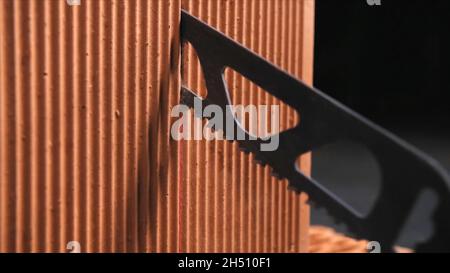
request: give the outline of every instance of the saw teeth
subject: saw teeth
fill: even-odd
[[[271,175],[277,178],[277,179],[281,179],[284,177],[278,173],[274,170],[272,168],[271,173]]]
[[[259,160],[255,159],[255,162],[260,165],[264,167],[265,165],[266,167],[266,163],[262,160]]]
[[[349,232],[355,232],[355,228],[346,224],[345,222],[336,217],[332,207],[325,206],[311,199],[311,195],[305,203],[316,209],[324,209],[327,214],[336,222],[334,223],[340,224],[344,222],[345,226],[348,228]],[[255,155],[254,161],[260,165],[265,166],[269,164],[266,159],[257,156],[257,154],[253,154]],[[243,143],[237,141],[239,150],[247,154],[251,153],[250,148],[246,147]],[[271,167],[270,172],[272,176],[280,180],[284,178],[283,176],[279,174]],[[187,106],[192,109],[193,107],[192,101],[191,101],[187,97],[180,101]],[[292,190],[298,194],[301,193],[300,189],[288,183],[288,190]],[[210,127],[213,132],[221,129],[220,128]],[[227,141],[234,142],[236,139],[226,139]],[[209,120],[208,118],[205,119]]]
[[[267,164],[266,160],[262,158],[257,156],[256,154],[254,160],[254,161],[259,164],[263,166],[265,166]]]
[[[298,194],[302,191],[296,187],[289,182],[288,186],[288,190],[294,191],[297,195]]]
[[[245,152],[243,153],[249,154],[249,149],[241,145],[239,145],[239,147],[240,151]]]

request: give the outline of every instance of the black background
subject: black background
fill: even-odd
[[[438,160],[444,167],[450,170],[450,28],[450,0],[381,0],[381,6],[369,6],[366,0],[316,0],[314,63],[314,86],[333,97],[409,142]],[[371,153],[363,147],[338,143],[313,151],[312,176],[351,205],[361,212],[369,212],[379,193],[379,182],[382,176]],[[431,217],[435,198],[426,192],[413,213],[397,243],[403,246],[413,247],[416,243],[429,237],[433,229]],[[311,213],[312,223],[329,226],[346,233],[346,225],[339,225],[324,211],[313,208]],[[406,171],[409,167],[398,161],[398,169]]]
[[[381,6],[369,6],[366,0],[316,0],[314,85],[321,90],[380,124],[394,130],[402,126],[423,128],[436,127],[449,129],[450,124],[450,104],[448,100],[450,91],[450,0],[381,0]]]

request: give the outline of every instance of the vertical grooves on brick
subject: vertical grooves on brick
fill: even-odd
[[[304,198],[286,191],[287,181],[278,181],[270,176],[269,169],[258,166],[254,163],[252,155],[248,156],[239,151],[236,143],[216,141],[184,141],[183,146],[184,157],[183,168],[186,179],[181,179],[186,195],[181,206],[182,234],[187,237],[179,243],[188,251],[235,251],[244,252],[253,251],[276,251],[283,252],[304,250],[306,237],[307,209]],[[184,0],[181,7],[267,58],[296,76],[301,77],[302,55],[303,48],[301,36],[305,33],[299,29],[299,21],[303,19],[300,13],[305,1],[218,1]],[[280,104],[277,100],[263,93],[254,85],[232,71],[226,69],[225,76],[234,104]],[[191,49],[186,49],[183,61],[183,71],[184,83],[200,94],[205,94],[203,83],[202,74]],[[293,126],[296,118],[292,110],[282,106],[281,112],[282,128]]]
[[[180,73],[179,20],[182,7],[297,76],[312,78],[312,17],[313,1],[241,1],[170,0],[96,1],[82,0],[80,6],[70,6],[64,1],[0,1],[0,211],[0,251],[35,252],[67,252],[66,246],[69,241],[80,241],[82,252],[239,251],[306,251],[307,208],[304,194],[300,198],[286,191],[285,184],[272,178],[268,169],[255,165],[253,158],[240,152],[236,144],[223,141],[175,141],[170,138],[170,127],[175,119],[170,117],[170,110],[179,101]],[[279,103],[231,70],[224,72],[234,104],[274,104]],[[188,50],[183,58],[183,81],[203,95],[206,91],[201,69],[194,61],[194,52]],[[283,123],[293,125],[293,112],[283,108]],[[309,166],[308,157],[300,161],[305,171]]]

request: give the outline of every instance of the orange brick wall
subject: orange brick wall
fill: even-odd
[[[305,251],[307,247],[308,209],[304,202],[306,196],[296,196],[286,191],[285,183],[269,178],[267,170],[255,166],[248,157],[239,153],[234,145],[220,142],[199,143],[177,142],[169,138],[171,107],[178,103],[181,76],[195,86],[198,68],[193,65],[181,72],[181,52],[179,44],[179,21],[182,6],[295,75],[311,82],[314,1],[233,1],[129,0],[125,1],[81,0],[81,6],[68,6],[65,0],[0,0],[0,129],[0,252],[67,252],[66,246],[69,241],[79,241],[82,252],[101,252],[242,251]],[[235,75],[227,74],[238,89],[243,82]],[[301,165],[306,171],[309,167],[309,158],[304,158]],[[284,122],[288,122],[291,112],[285,111]],[[250,99],[244,96],[236,101]],[[189,62],[187,55],[182,61]]]

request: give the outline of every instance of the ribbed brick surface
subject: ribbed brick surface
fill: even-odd
[[[285,185],[270,178],[266,169],[255,166],[249,157],[239,154],[235,146],[221,142],[200,143],[176,142],[169,137],[171,107],[178,103],[179,89],[181,81],[179,35],[179,19],[182,6],[297,76],[311,81],[312,65],[313,1],[185,1],[176,0],[156,1],[137,0],[117,1],[81,0],[81,6],[68,6],[64,0],[29,1],[0,0],[0,251],[35,252],[65,252],[67,241],[80,241],[82,252],[143,251],[305,251],[307,247],[308,210],[304,203],[305,196],[299,198],[285,191]],[[263,101],[268,98],[255,96],[256,88],[248,86],[246,95],[234,98],[236,102]],[[198,68],[193,66],[184,67],[185,80],[196,86]],[[242,86],[242,80],[228,72],[227,77],[238,90]],[[292,113],[284,111],[283,121],[286,126]],[[309,169],[309,161],[306,157],[302,162],[303,168]]]
[[[181,222],[180,249],[187,251],[211,251],[290,252],[307,251],[309,212],[305,202],[306,196],[298,196],[286,190],[287,181],[278,181],[270,176],[269,168],[264,168],[254,163],[252,155],[248,156],[238,150],[237,144],[224,141],[196,142],[189,141],[184,144],[181,163],[183,167],[182,192],[186,192],[180,211]],[[310,82],[312,77],[313,1],[256,1],[182,1],[182,7],[194,15],[296,76]],[[280,105],[278,101],[260,90],[253,84],[232,71],[227,71],[225,75],[233,103],[245,105],[251,104]],[[206,94],[201,72],[194,52],[189,48],[185,52],[183,70],[183,83],[200,94]],[[281,104],[281,113],[280,128],[287,128],[294,125],[296,118],[293,111]],[[304,157],[301,162],[304,170],[309,170],[309,157]]]

